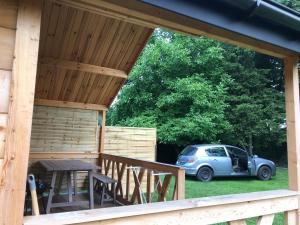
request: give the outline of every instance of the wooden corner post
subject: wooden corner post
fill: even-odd
[[[101,112],[102,120],[101,125],[100,136],[100,140],[99,153],[104,153],[104,143],[105,133],[106,117],[106,111],[104,110],[102,111]]]
[[[0,169],[0,225],[19,225],[23,224],[23,214],[26,182],[31,132],[33,107],[37,66],[41,18],[41,0],[19,0],[16,33],[15,40],[14,57],[11,82],[8,114],[8,122],[6,132],[6,140],[4,150],[4,157],[2,166]],[[6,57],[4,54],[0,57]]]
[[[297,57],[288,57],[284,59],[285,75],[285,96],[286,112],[287,134],[287,141],[288,163],[289,189],[296,191],[300,191],[300,120],[299,97],[299,81],[298,66],[297,66],[299,58]],[[296,216],[297,218],[295,222],[295,214],[286,214],[286,224],[300,224],[300,211],[299,209]]]

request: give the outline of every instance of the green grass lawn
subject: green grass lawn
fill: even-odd
[[[198,198],[202,197],[222,195],[242,193],[261,191],[280,189],[288,189],[288,173],[287,169],[281,168],[277,168],[277,175],[269,181],[260,181],[255,178],[216,178],[209,182],[200,182],[195,179],[190,177],[186,177],[186,182],[185,189],[186,198]],[[276,215],[273,225],[279,225],[283,224],[283,213]],[[254,225],[256,220],[255,218],[247,220],[247,224]]]

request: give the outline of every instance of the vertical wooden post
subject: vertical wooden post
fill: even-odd
[[[185,170],[183,169],[179,169],[177,174],[176,185],[176,194],[177,200],[185,199]]]
[[[41,0],[20,0],[19,4],[14,55],[15,58],[13,63],[12,78],[10,88],[10,96],[6,142],[5,144],[3,165],[0,171],[0,224],[15,225],[21,225],[23,220],[23,213],[28,162],[31,130],[35,84],[38,56],[41,16]]]
[[[104,145],[105,131],[106,115],[106,111],[103,110],[102,113],[102,121],[101,125],[100,138],[100,144],[99,153],[103,153],[104,151]]]
[[[285,75],[285,96],[286,112],[287,134],[287,141],[288,163],[289,189],[291,190],[300,191],[300,120],[299,97],[299,87],[298,66],[297,68],[298,58],[296,57],[289,57],[284,59]],[[300,210],[298,210],[297,215],[297,219],[296,224],[300,225]]]

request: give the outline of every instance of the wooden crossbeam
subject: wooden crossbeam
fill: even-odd
[[[104,67],[73,61],[51,58],[42,58],[40,59],[39,60],[39,64],[43,66],[49,66],[66,69],[79,71],[93,73],[106,76],[118,77],[121,78],[126,79],[129,77],[128,76],[124,71],[110,68]]]
[[[35,99],[34,103],[35,105],[46,106],[58,107],[67,108],[85,109],[88,110],[106,111],[109,109],[104,105],[93,104],[76,102],[62,101],[53,100],[45,99]]]

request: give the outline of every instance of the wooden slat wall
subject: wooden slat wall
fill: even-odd
[[[7,125],[8,115],[8,108],[9,100],[10,84],[12,72],[13,60],[15,42],[17,18],[18,8],[17,1],[11,0],[0,0],[0,51],[1,55],[0,60],[0,173],[1,173],[4,155],[4,151],[5,135]],[[0,187],[1,185],[1,179],[0,181]]]
[[[131,157],[139,159],[146,160],[155,161],[156,149],[156,128],[145,128],[123,127],[117,127],[107,126],[106,129],[105,136],[104,149],[104,153],[116,155],[120,156]]]
[[[65,158],[80,159],[94,164],[98,164],[99,131],[99,111],[65,108],[60,108],[44,106],[34,106],[30,153],[29,172],[34,174],[42,179],[45,183],[50,183],[50,176],[45,174],[36,161],[44,159],[55,158],[60,159]],[[105,130],[104,152],[108,154],[112,154],[146,160],[155,161],[156,139],[156,129],[146,128],[112,127],[108,126]],[[77,174],[77,182],[79,189],[85,187],[87,183],[87,174],[83,172]],[[81,157],[76,158],[79,154]],[[66,186],[63,183],[63,188]]]
[[[98,117],[99,111],[64,108],[60,108],[43,106],[35,106],[34,109],[31,140],[31,152],[47,152],[47,153],[64,151],[62,152],[98,152],[99,132]]]

